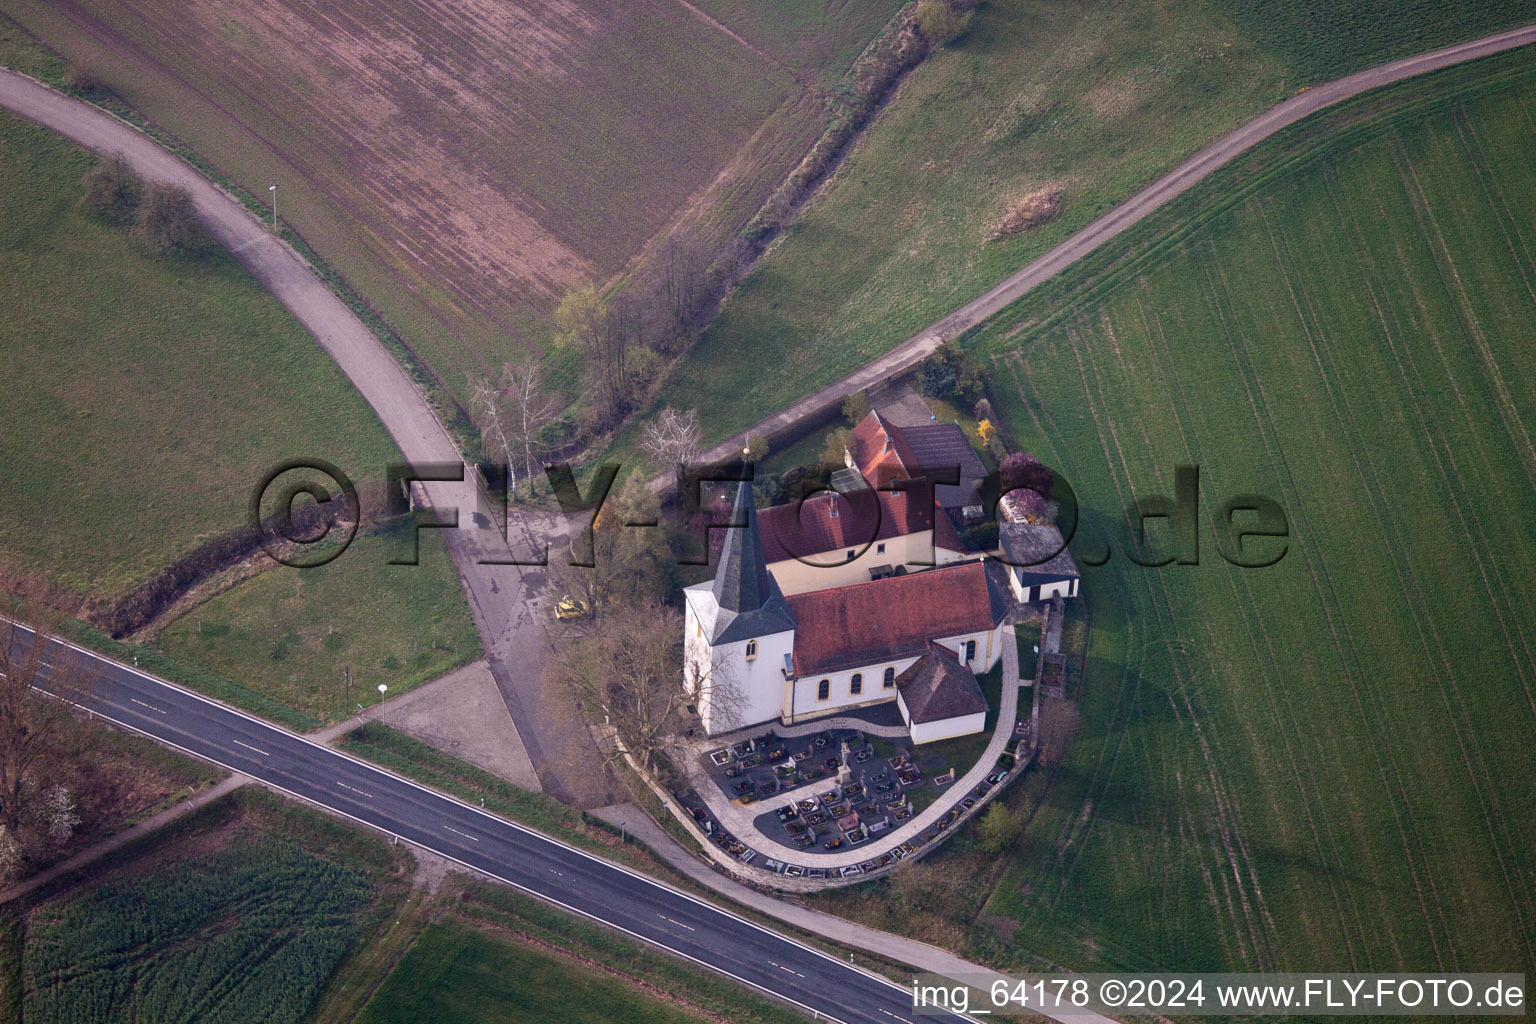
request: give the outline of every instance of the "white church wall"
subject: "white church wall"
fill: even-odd
[[[933,722],[915,724],[910,726],[909,730],[914,746],[982,732],[985,726],[985,712],[979,712],[974,714],[956,717]]]
[[[796,679],[791,692],[791,703],[783,708],[783,717],[787,724],[854,708],[880,703],[893,699],[897,692],[894,686],[884,687],[884,673],[888,667],[898,676],[916,661],[916,657],[907,657],[839,671],[811,675]],[[851,692],[852,678],[855,673],[862,674],[862,692],[856,695]],[[830,683],[828,700],[818,700],[819,685],[824,678]]]
[[[1002,654],[1001,642],[1004,626],[1000,624],[990,630],[940,638],[936,642],[946,648],[959,654],[965,650],[967,642],[974,642],[976,646],[975,658],[965,663],[977,674],[983,674],[996,665]]]
[[[786,686],[783,670],[793,649],[793,631],[789,631],[712,646],[706,638],[713,624],[713,597],[706,591],[686,593],[685,632],[685,689],[701,678],[703,693],[693,693],[705,731],[714,734],[778,719]],[[755,657],[748,658],[749,643],[756,642]],[[723,692],[711,695],[710,686],[719,686]]]

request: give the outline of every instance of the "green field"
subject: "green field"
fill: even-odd
[[[537,1021],[570,1020],[711,1020],[745,1024],[788,1024],[806,1019],[803,1015],[736,982],[608,929],[575,917],[507,887],[464,878],[446,892],[460,920],[452,925],[468,938],[461,953],[452,951],[453,935],[439,936],[414,963],[408,955],[401,966],[421,987],[433,982],[424,968],[433,961],[463,965],[462,973],[435,980],[443,1020]],[[424,1017],[397,1015],[384,999],[376,999],[360,1020],[420,1020]],[[380,991],[411,993],[412,989],[391,977]],[[542,978],[561,978],[562,984],[546,985]],[[523,977],[516,976],[519,964],[528,967]],[[416,1004],[412,995],[406,994],[407,1005]]]
[[[274,460],[297,455],[322,455],[357,479],[377,478],[397,452],[372,412],[308,334],[232,259],[218,252],[196,260],[156,256],[120,231],[93,222],[76,210],[88,154],[31,123],[0,114],[0,289],[6,299],[0,327],[0,401],[7,413],[0,439],[0,568],[19,577],[42,577],[79,596],[117,597],[204,540],[244,525],[251,490]]]
[[[1536,53],[1519,52],[1392,89],[1305,124],[1252,154],[1053,290],[1014,306],[975,342],[992,364],[992,398],[1016,443],[1065,473],[1084,504],[1085,552],[1109,543],[1114,557],[1082,581],[1092,621],[1079,740],[1009,862],[999,867],[967,943],[998,963],[1060,963],[1075,969],[1536,970],[1536,744],[1536,594],[1530,586],[1536,539],[1527,510],[1536,507],[1536,348]],[[1201,467],[1200,564],[1150,569],[1129,562],[1126,510],[1134,497],[1171,493],[1175,465]],[[1245,491],[1277,500],[1289,518],[1288,553],[1270,569],[1236,569],[1218,555],[1213,528],[1222,500]]]
[[[391,697],[480,657],[481,642],[442,540],[434,531],[423,531],[418,566],[387,565],[399,552],[400,539],[389,533],[361,537],[337,559],[315,569],[276,567],[192,609],[158,634],[154,645],[176,660],[234,680],[314,719],[334,722],[352,711],[352,705],[378,703],[377,685],[386,683]],[[353,670],[349,704],[343,680],[344,665]]]
[[[914,71],[821,190],[730,299],[655,404],[700,408],[709,442],[746,427],[857,368],[986,290],[1206,144],[1324,75],[1340,73],[1520,23],[1530,8],[1513,3],[1478,5],[1475,13],[1431,0],[1379,0],[1360,12],[1358,5],[1240,0],[1122,4],[1026,2],[983,4],[969,32]],[[1051,222],[1000,240],[988,239],[1013,198],[1039,192],[1059,192],[1061,213]]]
[[[443,1024],[542,1024],[553,1019],[576,1024],[622,1021],[638,1024],[707,1021],[709,1017],[683,1009],[674,1002],[640,990],[625,979],[609,976],[598,967],[579,964],[456,922],[429,927],[412,946],[358,1018],[359,1024],[411,1024],[428,1019]]]
[[[307,1020],[331,976],[366,931],[376,927],[384,892],[398,892],[399,854],[382,843],[264,793],[247,792],[209,806],[125,859],[113,872],[84,888],[65,892],[28,910],[18,923],[21,955],[5,985],[20,981],[20,1018],[31,1024],[106,1024],[119,1021],[294,1022]]]
[[[1283,55],[1296,74],[1305,81],[1330,79],[1389,60],[1467,39],[1495,33],[1531,21],[1532,8],[1521,0],[1479,0],[1475,3],[1446,3],[1441,0],[1353,0],[1349,3],[1318,3],[1311,0],[1220,0],[1221,8],[1271,51]]]

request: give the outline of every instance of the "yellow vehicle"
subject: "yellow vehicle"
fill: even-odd
[[[583,618],[590,614],[590,609],[586,602],[572,598],[568,593],[555,605],[555,615],[558,620],[565,621]]]

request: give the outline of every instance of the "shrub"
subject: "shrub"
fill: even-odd
[[[99,97],[108,91],[98,74],[88,66],[72,65],[67,69],[62,78],[62,83],[67,90],[84,97],[91,98]]]
[[[1034,491],[1043,502],[1048,502],[1052,497],[1053,477],[1051,470],[1030,454],[1015,452],[1006,456],[999,465],[1000,485],[1003,493],[1019,490]]]
[[[918,6],[915,18],[915,26],[918,33],[930,47],[936,48],[964,34],[970,26],[972,12],[941,0],[925,0]]]
[[[184,251],[193,247],[200,241],[201,226],[198,222],[191,193],[186,186],[155,181],[145,187],[134,225],[135,235],[155,248],[163,252]]]
[[[871,410],[871,405],[867,393],[862,391],[848,396],[843,403],[842,410],[843,415],[850,425],[856,426],[866,418]]]
[[[1002,802],[994,802],[982,817],[979,826],[979,833],[982,849],[989,854],[999,854],[1008,848],[1017,836],[1019,829],[1019,820]]]
[[[134,223],[144,192],[144,183],[130,167],[123,153],[114,153],[93,166],[83,178],[84,192],[79,207],[88,214],[114,226],[124,226]]]

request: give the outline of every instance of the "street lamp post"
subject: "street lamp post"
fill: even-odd
[[[385,694],[387,690],[387,685],[382,683],[377,687],[380,694],[381,704],[381,722],[387,726],[387,712],[384,706]]]
[[[269,191],[272,195],[273,209],[273,223],[274,231],[277,231],[278,219],[278,209],[277,184],[269,185]]]

